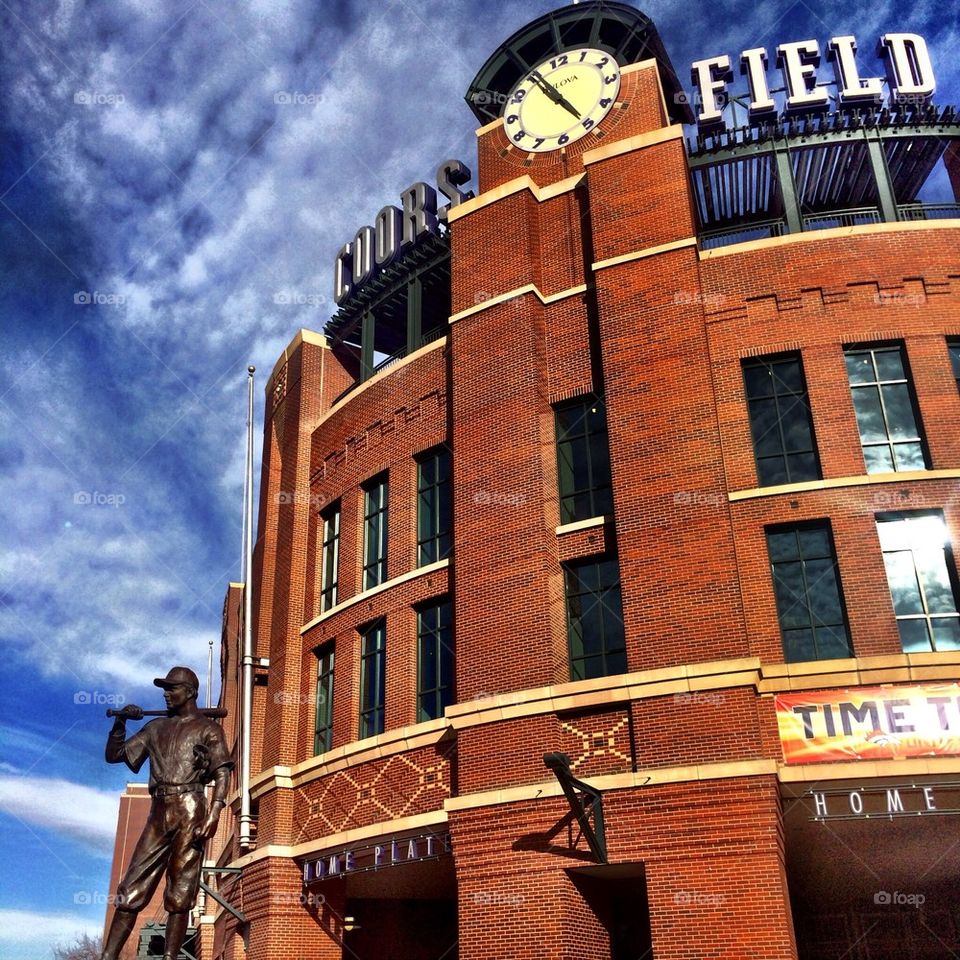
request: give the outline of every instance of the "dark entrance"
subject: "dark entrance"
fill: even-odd
[[[643,863],[613,864],[567,870],[568,875],[609,935],[611,960],[652,960],[653,954],[646,876]]]
[[[375,957],[379,960],[458,960],[457,889],[452,860],[448,858],[355,875],[347,877],[344,946],[344,958]]]
[[[922,784],[918,779],[916,787],[890,783],[891,790],[899,788],[906,814],[892,817],[872,812],[869,819],[850,815],[849,792],[864,787],[863,783],[828,784],[829,792],[821,802],[828,804],[832,817],[821,821],[811,820],[816,811],[811,798],[784,796],[784,815],[787,873],[799,960],[937,960],[960,955],[960,919],[956,906],[956,891],[960,875],[960,817],[912,812],[910,807],[923,807]],[[867,797],[866,809],[887,802],[882,784],[879,796]],[[851,817],[833,820],[833,811]]]

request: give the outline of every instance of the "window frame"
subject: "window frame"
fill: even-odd
[[[389,504],[388,472],[382,472],[361,485],[364,495],[362,568],[361,573],[362,591],[371,589],[387,581]],[[373,495],[382,490],[382,496],[374,504]]]
[[[337,605],[338,597],[339,563],[339,544],[342,513],[341,508],[341,501],[337,500],[320,512],[320,562],[319,613],[324,613]],[[332,535],[329,533],[332,522]]]
[[[417,686],[416,691],[418,723],[443,717],[445,708],[455,702],[455,677],[456,661],[452,602],[448,596],[417,607]],[[436,685],[426,689],[423,684],[424,645],[428,643],[434,645],[434,656]],[[426,616],[436,611],[436,623],[426,623]],[[432,710],[425,709],[425,702],[432,700]]]
[[[417,567],[444,560],[451,555],[453,546],[452,513],[452,456],[448,447],[444,445],[427,451],[416,458],[417,474],[417,507],[416,511]],[[421,536],[425,513],[429,509],[430,531],[426,537]],[[435,479],[425,481],[425,468],[431,464]]]
[[[613,514],[612,472],[610,458],[609,434],[606,412],[606,398],[598,394],[590,393],[553,405],[558,502],[561,525]],[[564,451],[575,449],[578,445],[585,451],[587,486],[582,488],[575,487],[574,457],[570,454],[565,460]],[[566,430],[566,436],[561,436],[561,418],[563,414],[580,409],[582,430],[574,434]],[[587,410],[593,405],[602,410],[602,429],[590,429],[593,424]],[[594,445],[601,437],[605,456],[602,464],[593,454]],[[588,498],[589,510],[586,515],[580,516],[576,504],[583,496]]]
[[[315,649],[314,653],[317,661],[314,755],[317,756],[332,749],[333,739],[335,665],[335,640],[330,640]],[[321,737],[323,737],[323,744],[321,750]],[[323,711],[325,716],[321,717]]]
[[[763,527],[778,627],[785,663],[806,663],[834,659],[847,659],[855,656],[843,585],[832,525],[828,518],[816,518],[799,522],[773,524]],[[846,638],[847,649],[843,657],[818,655],[817,626],[811,602],[811,586],[808,581],[806,564],[815,560],[828,559],[823,556],[804,556],[799,533],[806,530],[820,530],[826,533],[830,548],[830,558],[837,591],[837,600],[841,618],[839,623],[820,623],[821,627],[842,627]],[[778,561],[784,563],[800,563],[804,590],[804,604],[812,637],[814,656],[801,659],[788,657],[788,640],[784,633],[792,628],[784,626],[784,612],[781,607],[775,561],[772,556],[770,546],[770,536],[788,532],[794,533],[797,539],[797,560]]]
[[[960,391],[960,337],[947,337],[947,345],[948,357],[950,361],[952,373],[954,379],[959,393]]]
[[[810,481],[822,479],[822,466],[820,460],[815,426],[801,351],[741,358],[741,376],[748,419],[750,438],[758,486],[762,487]],[[759,452],[757,438],[755,434],[754,405],[764,401],[772,401],[776,415],[776,424],[779,451],[775,454],[763,455]],[[783,409],[787,398],[792,398],[795,404],[799,403],[806,412],[806,425],[810,438],[810,449],[788,449],[784,427],[785,417],[790,414],[790,409]],[[774,376],[774,365],[796,361],[803,392],[786,389],[781,392],[775,388],[778,381],[786,388],[786,383]],[[751,395],[748,369],[767,368],[773,392],[768,394]],[[814,463],[813,476],[791,476],[791,457],[811,453]],[[766,479],[763,464],[778,460],[782,465],[787,479]]]
[[[563,563],[565,613],[567,628],[567,644],[570,680],[573,682],[623,674],[629,670],[622,598],[622,580],[618,556],[614,554],[600,554]],[[606,621],[602,614],[599,621],[602,640],[599,653],[574,653],[574,601],[589,596],[597,597],[592,606],[599,604],[606,606],[606,598],[612,591],[616,592],[619,608],[615,615],[620,627],[620,645],[608,645],[607,640]],[[600,582],[599,593],[589,589],[571,592],[572,579],[579,571],[589,567],[602,567],[609,565],[616,571],[616,583],[603,587],[602,574],[598,572],[597,578]],[[599,658],[602,664],[602,672],[588,672],[584,668],[587,662]],[[586,619],[581,605],[578,622],[583,623]],[[615,656],[623,658],[612,667],[609,661]]]
[[[384,733],[385,727],[386,619],[379,618],[360,630],[360,664],[359,719],[358,738],[363,739]],[[368,681],[370,668],[375,669],[374,698],[372,702],[368,701],[367,694],[371,687]],[[372,650],[367,647],[372,640],[375,644]]]
[[[925,623],[929,648],[924,651],[911,650],[904,653],[933,652],[944,652],[960,648],[946,648],[938,651],[931,621],[935,619],[960,619],[960,585],[958,581],[955,558],[943,510],[922,509],[913,511],[895,511],[875,514],[875,519],[891,603],[903,649],[903,636],[900,630],[900,623],[906,621],[921,621]],[[918,575],[919,568],[914,546],[892,550],[884,549],[881,533],[881,524],[916,519],[934,517],[940,520],[948,537],[942,545],[942,558],[947,580],[952,592],[954,612],[950,614],[931,613],[923,578]],[[912,568],[923,612],[919,614],[898,614],[887,562],[888,554],[910,552]]]
[[[857,417],[857,430],[866,473],[870,475],[894,472],[907,472],[920,469],[929,470],[932,466],[906,347],[902,341],[844,344],[843,353],[851,399],[856,416],[856,390],[875,389],[879,400],[885,437],[884,441],[865,441]],[[916,432],[915,437],[896,439],[892,436],[883,387],[892,387],[900,384],[905,385]],[[877,367],[876,354],[882,352],[889,352],[894,350],[898,352],[904,374],[902,378],[881,379]],[[875,379],[854,384],[851,380],[847,357],[870,353],[872,371]],[[899,467],[896,447],[919,444],[923,467],[912,466],[904,470]],[[892,469],[871,469],[866,454],[867,449],[886,447],[893,462]]]

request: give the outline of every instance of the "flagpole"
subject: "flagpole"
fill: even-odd
[[[242,694],[240,751],[241,755],[240,792],[239,843],[242,850],[251,847],[251,803],[250,790],[253,678],[252,607],[253,439],[254,366],[248,367],[247,439],[244,509],[243,594]]]
[[[206,705],[209,709],[212,705],[213,649],[214,643],[211,639],[208,645],[207,682]]]

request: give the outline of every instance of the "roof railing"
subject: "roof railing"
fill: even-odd
[[[954,202],[942,202],[938,203],[918,203],[902,204],[897,207],[899,219],[906,222],[940,219],[960,219],[960,203]]]
[[[876,207],[859,207],[802,216],[803,231],[855,226],[881,222],[880,210]]]
[[[788,231],[785,218],[775,218],[735,224],[700,232],[699,243],[701,249],[709,249],[786,235]],[[827,211],[803,215],[802,222],[804,232],[843,227],[857,226],[884,222],[879,208],[870,206]],[[897,205],[897,217],[899,222],[912,222],[943,219],[960,219],[960,203],[950,202],[914,203]]]
[[[372,369],[368,377],[356,380],[334,398],[332,405],[334,405],[377,373],[394,365],[414,351],[445,336],[447,332],[447,325],[443,324],[435,329],[423,334],[416,345],[412,350],[406,345],[378,362]]]

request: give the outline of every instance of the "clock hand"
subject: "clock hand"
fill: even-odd
[[[562,95],[558,93],[559,99],[554,101],[574,116],[577,120],[581,120],[581,115],[573,105]]]
[[[573,105],[553,86],[540,75],[538,71],[533,71],[530,75],[548,98],[553,102],[559,105],[577,119],[581,119],[581,115]]]

